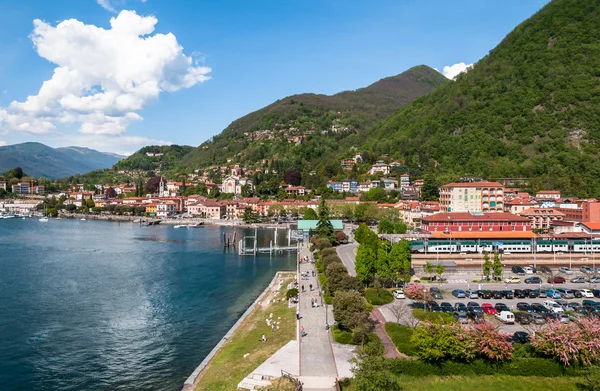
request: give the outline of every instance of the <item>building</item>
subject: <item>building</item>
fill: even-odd
[[[4,181],[0,181],[0,189],[6,190],[7,189],[6,184],[6,182]]]
[[[540,229],[547,230],[551,228],[551,224],[555,221],[561,221],[565,218],[565,214],[555,209],[551,208],[529,208],[518,214],[531,220],[532,224],[532,229]]]
[[[410,186],[410,175],[406,173],[400,175],[400,189],[403,190]]]
[[[586,202],[582,204],[582,213],[583,211],[582,221],[589,222],[600,222],[600,202]]]
[[[232,175],[224,179],[221,185],[220,189],[222,193],[228,193],[232,194],[241,195],[242,193],[242,188],[247,185],[249,185],[252,192],[254,188],[252,181],[245,177],[241,177]]]
[[[188,206],[188,213],[195,216],[203,217],[209,219],[221,219],[222,217],[227,215],[227,203],[223,203],[212,201],[202,201],[195,205]]]
[[[504,204],[504,211],[509,212],[515,214],[519,214],[524,211],[528,209],[533,208],[537,206],[537,202],[536,201],[523,198],[513,198],[515,199],[506,200]]]
[[[423,217],[421,223],[422,230],[430,232],[445,232],[449,233],[454,232],[531,232],[531,220],[528,218],[504,212],[485,213],[479,212],[442,212],[429,216]]]
[[[291,195],[304,196],[306,193],[306,188],[302,186],[289,186],[285,189],[286,193],[286,194]]]
[[[342,159],[341,161],[341,165],[344,169],[348,170],[352,169],[355,164],[355,163],[354,159]]]
[[[390,166],[382,161],[377,161],[375,164],[374,163],[369,171],[370,176],[371,175],[375,175],[377,173],[381,173],[384,175],[388,175],[390,172]]]
[[[556,190],[541,190],[543,191],[538,191],[536,194],[536,198],[543,199],[553,199],[557,200],[561,198],[561,194],[560,191]]]
[[[31,189],[29,183],[21,183],[21,182],[14,185],[12,185],[12,193],[15,194],[29,194]]]
[[[41,185],[38,185],[33,187],[33,193],[37,195],[44,194],[45,192],[45,186]]]
[[[150,203],[145,206],[145,213],[151,216],[155,216],[157,213],[157,204],[155,203]]]
[[[498,182],[488,182],[483,181],[479,182],[456,182],[444,185],[440,189],[440,200],[441,210],[447,212],[503,212],[504,206],[504,186]]]

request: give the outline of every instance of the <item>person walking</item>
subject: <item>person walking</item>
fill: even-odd
[[[299,311],[297,308],[296,313],[296,317],[298,321],[300,318]]]
[[[309,288],[311,292],[312,290],[312,284],[309,284]]]

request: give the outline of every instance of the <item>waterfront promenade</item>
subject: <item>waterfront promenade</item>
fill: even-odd
[[[298,306],[300,317],[298,324],[299,330],[303,330],[307,334],[303,337],[299,337],[300,375],[299,380],[304,383],[304,391],[324,391],[335,390],[335,382],[337,375],[336,365],[333,351],[330,331],[326,329],[326,322],[333,323],[333,317],[331,311],[331,306],[328,306],[329,314],[327,314],[320,293],[315,265],[308,262],[301,262],[298,269],[299,292],[299,302]],[[305,243],[300,249],[299,258],[313,257],[308,248],[309,244]],[[320,306],[312,308],[311,299],[316,300]],[[308,272],[308,279],[302,279],[302,272]],[[311,274],[315,271],[315,277]],[[312,283],[312,291],[309,289]],[[304,292],[301,291],[304,285]]]

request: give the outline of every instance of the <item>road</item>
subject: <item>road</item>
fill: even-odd
[[[356,242],[336,247],[337,252],[343,263],[346,267],[348,271],[351,276],[356,276],[355,265],[355,254],[354,252],[358,245]]]

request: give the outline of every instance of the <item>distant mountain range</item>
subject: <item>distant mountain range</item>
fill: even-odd
[[[96,169],[109,168],[125,157],[117,154],[100,152],[82,147],[76,147],[52,148],[43,144],[34,142],[24,143],[0,147],[0,175],[10,169],[20,166],[27,175],[37,177],[43,177],[51,179],[67,177],[80,173],[85,173]]]

